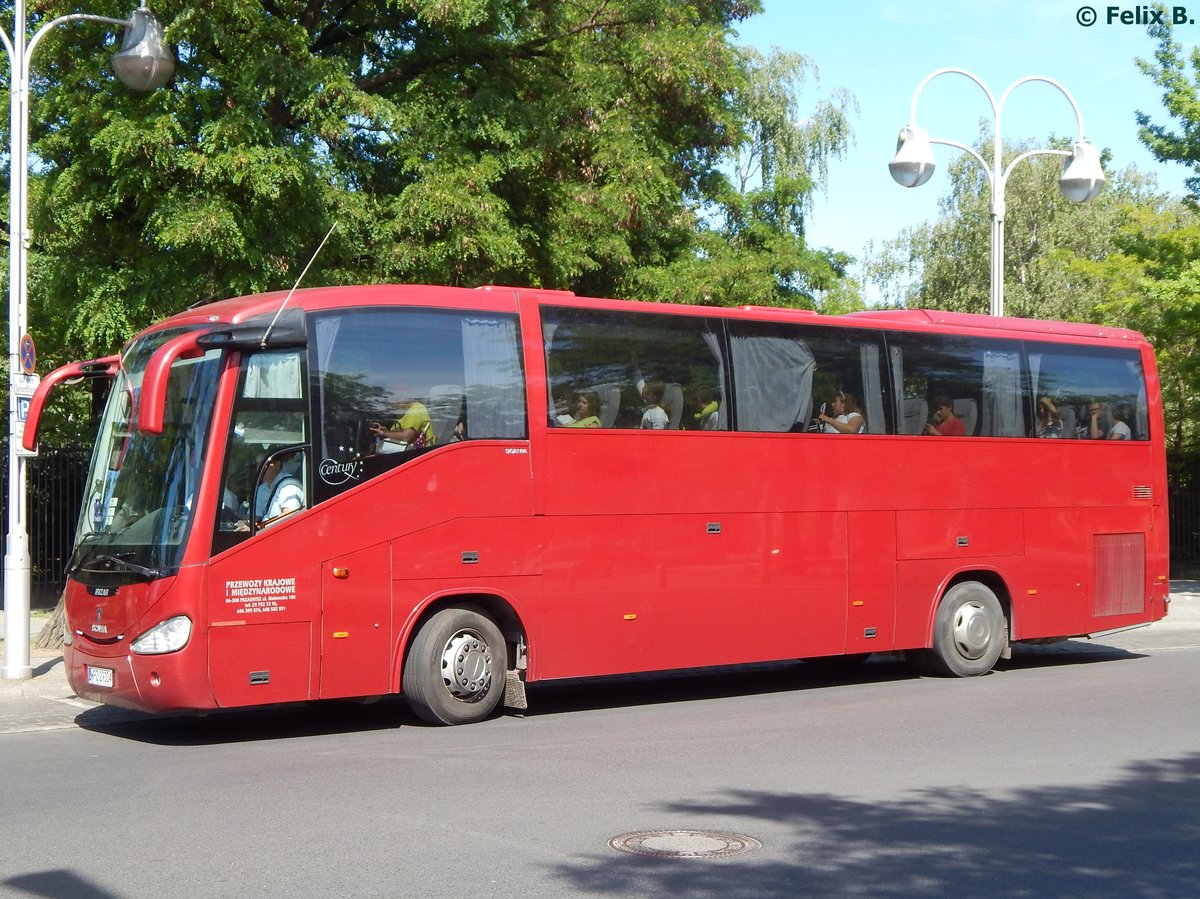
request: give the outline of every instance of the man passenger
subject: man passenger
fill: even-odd
[[[933,398],[934,413],[939,424],[927,423],[924,434],[930,435],[951,436],[965,436],[965,426],[962,420],[955,415],[952,400],[948,396],[940,395]]]

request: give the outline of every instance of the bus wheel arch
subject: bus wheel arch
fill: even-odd
[[[424,721],[434,724],[472,723],[489,717],[505,698],[507,677],[510,667],[524,664],[525,641],[522,623],[509,604],[498,597],[483,595],[454,595],[441,597],[424,609],[410,630],[401,657],[401,690],[415,714]]]
[[[923,673],[954,677],[978,676],[990,672],[1009,646],[1011,621],[1011,602],[1004,582],[993,572],[969,572],[953,579],[941,596],[934,614],[930,648],[916,654],[916,660]]]

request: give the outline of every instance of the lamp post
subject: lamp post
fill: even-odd
[[[1098,151],[1085,137],[1082,115],[1073,97],[1059,82],[1043,76],[1027,76],[1012,83],[997,102],[990,90],[978,77],[963,69],[945,68],[931,73],[920,84],[912,96],[909,123],[899,134],[895,158],[888,164],[893,180],[905,187],[917,187],[928,181],[935,168],[931,144],[937,143],[957,148],[971,155],[984,169],[990,189],[991,250],[990,315],[1003,316],[1003,245],[1005,208],[1004,193],[1008,177],[1016,164],[1033,155],[1057,155],[1066,157],[1058,186],[1071,203],[1088,202],[1099,193],[1105,182]],[[1020,154],[1004,168],[1002,161],[1001,119],[1005,103],[1014,89],[1032,80],[1050,84],[1063,94],[1075,112],[1077,123],[1077,137],[1072,150],[1036,149]],[[992,165],[988,163],[974,148],[959,142],[929,136],[927,131],[917,124],[916,112],[919,95],[933,79],[945,73],[960,74],[970,79],[983,90],[991,104],[994,118]]]
[[[30,584],[31,565],[26,514],[26,487],[25,456],[19,452],[21,424],[17,397],[23,384],[21,344],[27,328],[28,164],[29,77],[32,54],[44,36],[58,26],[77,21],[99,22],[124,28],[121,48],[112,58],[115,75],[135,90],[151,90],[165,84],[174,73],[174,55],[163,45],[163,28],[144,3],[125,20],[81,13],[65,15],[49,21],[27,40],[25,0],[15,0],[12,38],[0,28],[0,38],[8,55],[10,69],[9,354],[7,537],[4,558],[5,653],[3,679],[18,680],[32,676],[29,652]]]

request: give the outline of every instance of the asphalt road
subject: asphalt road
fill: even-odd
[[[846,676],[798,663],[674,677],[620,679],[531,689],[531,713],[460,728],[421,727],[401,702],[321,704],[197,719],[151,719],[104,708],[70,708],[67,723],[1,735],[0,896],[24,897],[378,896],[382,897],[747,896],[966,896],[1196,897],[1200,892],[1200,724],[1195,695],[1200,662],[1200,616],[1180,615],[1171,624],[1097,641],[1023,651],[987,677],[963,680],[919,679],[893,657],[874,660]],[[709,849],[717,837],[672,833],[683,830],[746,835],[761,844],[738,856],[666,858],[617,852],[608,841],[634,831],[662,831],[634,846]]]

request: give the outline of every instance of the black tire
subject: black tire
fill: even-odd
[[[919,660],[928,673],[956,677],[978,676],[991,671],[1007,643],[1007,622],[1002,606],[993,591],[983,584],[975,581],[964,581],[953,586],[941,600],[935,618],[932,649],[922,654]]]
[[[503,697],[507,664],[507,649],[503,636],[495,623],[479,610],[472,607],[454,607],[439,610],[421,626],[410,647],[403,671],[402,691],[414,713],[427,723],[451,725],[477,722],[487,718],[494,712]]]

